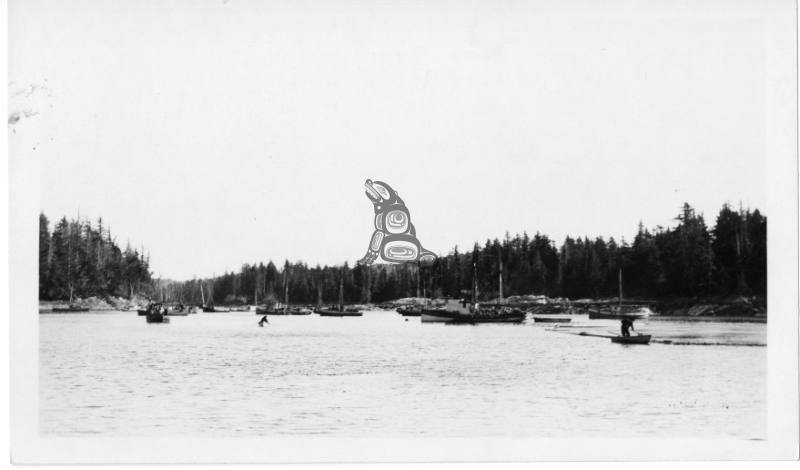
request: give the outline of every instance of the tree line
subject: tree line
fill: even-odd
[[[108,228],[103,225],[102,217],[94,226],[87,220],[61,218],[50,231],[48,218],[40,212],[39,221],[39,298],[45,300],[68,299],[76,297],[100,296],[98,297],[119,296],[132,298],[136,295],[150,296],[153,292],[153,287],[148,256],[128,246],[123,251],[117,245]]]
[[[474,287],[480,300],[530,294],[572,298],[599,298],[616,296],[618,292],[618,276],[621,269],[625,296],[648,299],[685,298],[705,296],[752,295],[765,296],[767,287],[767,219],[757,210],[735,210],[726,203],[719,212],[712,228],[707,227],[704,217],[685,203],[673,227],[647,229],[640,223],[637,233],[631,243],[610,238],[567,237],[559,248],[547,235],[537,233],[531,237],[526,233],[487,241],[461,253],[457,247],[426,267],[411,264],[360,266],[309,266],[305,263],[285,261],[279,268],[272,262],[243,265],[239,271],[207,279],[196,279],[167,286],[167,297],[184,302],[249,303],[266,300],[282,300],[288,295],[290,303],[337,303],[341,281],[346,302],[382,302],[404,297],[441,296],[463,297],[471,295]],[[502,273],[502,293],[499,287]]]

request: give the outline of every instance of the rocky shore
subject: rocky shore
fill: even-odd
[[[657,315],[668,317],[714,317],[767,318],[767,308],[766,299],[761,297],[729,297],[727,298],[685,299],[668,300],[655,303],[650,307]]]
[[[91,311],[115,311],[131,309],[140,306],[145,305],[149,302],[146,298],[136,296],[132,299],[118,297],[112,297],[102,298],[98,297],[78,298],[73,299],[72,305],[83,308],[87,308]],[[52,312],[53,307],[66,307],[70,305],[69,300],[39,300],[39,313],[48,313]]]

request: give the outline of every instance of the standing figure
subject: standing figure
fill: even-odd
[[[635,331],[634,327],[633,326],[633,320],[631,319],[622,319],[621,322],[621,333],[623,337],[627,337],[631,336],[629,330],[633,329]]]

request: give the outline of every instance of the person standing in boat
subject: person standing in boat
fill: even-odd
[[[631,336],[629,330],[636,330],[633,326],[633,320],[631,319],[622,319],[621,322],[621,333],[623,337],[627,337]]]

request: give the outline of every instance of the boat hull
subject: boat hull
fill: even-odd
[[[422,312],[420,316],[421,316],[421,322],[429,323],[445,323],[454,321],[452,317],[434,313]]]
[[[160,314],[156,314],[154,315],[147,315],[146,320],[147,323],[169,323],[169,320],[170,321],[168,317]]]
[[[535,323],[566,323],[571,322],[571,318],[559,318],[539,317],[533,317]]]
[[[403,316],[421,316],[423,311],[419,310],[401,308],[397,308],[396,311]]]
[[[613,343],[624,344],[649,344],[652,335],[638,335],[636,336],[627,336],[629,337],[620,336],[612,337],[611,340]]]
[[[498,313],[489,313],[467,314],[449,311],[423,310],[421,316],[421,322],[439,322],[444,323],[467,324],[490,323],[520,323],[524,322],[526,316],[525,312]]]
[[[363,316],[363,313],[359,311],[354,312],[352,311],[342,311],[321,309],[317,309],[314,313],[318,314],[319,316],[328,317],[358,317]]]
[[[589,312],[589,319],[601,319],[618,320],[629,319],[633,320],[645,318],[647,317],[647,315],[641,314],[610,314],[599,312]]]
[[[226,308],[216,307],[204,307],[203,306],[202,311],[206,313],[225,313],[230,312],[230,309]]]

